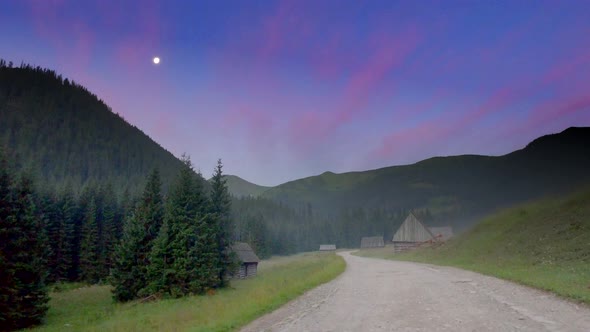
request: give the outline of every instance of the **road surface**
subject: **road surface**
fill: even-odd
[[[256,320],[244,328],[242,332],[259,331],[470,331],[590,331],[590,308],[561,299],[551,294],[498,279],[459,269],[406,262],[391,261],[353,256],[348,252],[340,253],[347,262],[347,270],[336,279],[312,290],[275,311]]]

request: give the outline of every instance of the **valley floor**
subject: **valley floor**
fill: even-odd
[[[249,279],[232,281],[230,288],[221,290],[215,295],[194,296],[178,299],[163,300],[149,303],[134,302],[122,304],[114,303],[111,296],[110,286],[86,286],[67,284],[63,291],[51,294],[50,309],[45,323],[34,331],[197,331],[231,331],[278,307],[308,290],[332,279],[344,271],[345,264],[342,258],[333,254],[306,253],[285,257],[279,257],[262,261],[259,266],[259,276]]]
[[[545,292],[518,285],[510,282],[460,269],[407,262],[358,257],[345,252],[341,254],[347,262],[347,269],[342,275],[333,281],[318,287],[268,315],[262,317],[245,327],[241,332],[260,331],[515,331],[590,331],[590,307],[567,301]]]

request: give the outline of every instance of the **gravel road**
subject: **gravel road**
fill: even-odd
[[[590,331],[590,307],[566,301],[547,293],[498,279],[459,269],[406,262],[399,262],[353,256],[348,252],[342,252],[347,264],[347,270],[336,279],[310,291],[273,312],[258,319],[245,327],[242,331],[457,331]]]

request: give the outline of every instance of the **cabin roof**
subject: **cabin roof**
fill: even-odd
[[[235,252],[241,262],[246,263],[258,263],[260,260],[248,243],[242,242],[235,242],[231,247],[233,252]]]
[[[394,235],[392,240],[395,242],[423,242],[433,240],[434,236],[428,227],[425,226],[414,214],[410,212],[408,216],[400,226]]]

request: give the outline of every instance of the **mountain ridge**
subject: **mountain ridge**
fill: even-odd
[[[412,164],[391,166],[371,170],[340,173],[325,172],[321,174],[292,181],[270,188],[260,196],[294,206],[310,203],[317,209],[332,214],[343,207],[388,208],[430,208],[442,219],[471,218],[504,206],[545,195],[556,193],[573,188],[579,183],[590,182],[590,177],[584,169],[590,169],[590,127],[570,127],[559,133],[542,136],[532,141],[523,148],[500,156],[470,155],[432,157]],[[454,213],[444,213],[450,208]]]

